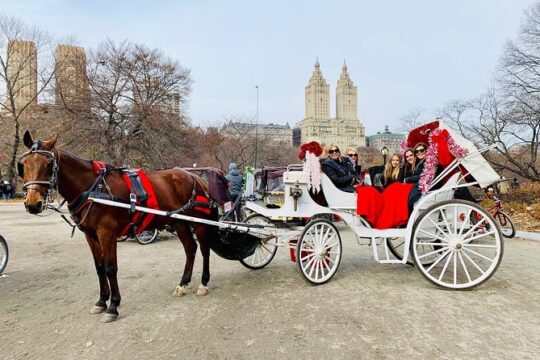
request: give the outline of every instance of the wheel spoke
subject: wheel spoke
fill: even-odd
[[[463,247],[463,249],[472,253],[492,263],[496,260],[495,259],[491,259],[482,254],[481,254],[466,247]]]
[[[314,268],[313,264],[316,262],[317,258],[318,257],[313,257],[308,263],[306,266],[306,268],[307,270],[310,266],[311,268],[311,269],[309,273],[309,278],[313,277],[312,276],[313,270],[314,272]]]
[[[471,282],[471,278],[468,271],[465,263],[463,259],[462,254],[461,252],[458,252],[458,255],[462,265],[464,271],[467,277],[469,282]]]
[[[472,209],[469,209],[467,214],[464,219],[462,225],[460,229],[459,234],[461,236],[465,227],[465,224],[467,224],[470,218],[472,211]]]
[[[454,254],[455,253],[451,252],[447,259],[445,263],[438,279],[440,281],[441,281],[447,269],[448,265]]]
[[[432,220],[431,217],[427,216],[429,217],[427,217],[430,222],[439,230],[442,235],[443,233],[443,237],[446,234],[435,221]]]
[[[309,259],[310,258],[315,257],[315,253],[313,252],[314,253],[309,253],[308,255],[301,257],[301,261],[303,262]],[[304,250],[301,251],[304,252]]]
[[[422,229],[419,229],[419,232],[423,232],[423,233],[431,238],[435,238],[446,243],[449,241],[435,234],[430,233]]]
[[[451,228],[445,213],[444,214],[442,207],[439,211],[440,217],[441,215],[443,219],[448,233],[454,232],[455,231],[451,231]]]
[[[431,265],[426,271],[428,273],[442,260],[450,253],[450,250],[448,250],[443,254],[432,264]]]
[[[489,232],[477,235],[471,238],[467,239],[464,241],[464,245],[470,243],[471,241],[479,239],[483,237],[495,234],[495,231],[490,231],[492,232]]]
[[[484,216],[484,218],[477,222],[472,228],[467,231],[463,237],[466,238],[466,237],[483,223],[487,220],[486,219]]]
[[[483,274],[486,272],[480,268],[465,252],[462,252],[463,256],[465,256],[478,270],[479,271]]]
[[[453,259],[453,272],[454,272],[453,276],[453,280],[454,286],[457,285],[457,254],[454,254]]]
[[[418,259],[421,259],[431,255],[434,255],[442,251],[449,249],[449,247],[443,247],[443,248],[433,251],[429,253],[424,254],[420,256],[418,256]]]
[[[463,245],[467,247],[471,247],[488,248],[497,248],[497,245],[478,244],[470,244],[468,243]]]
[[[431,243],[427,243],[419,242],[418,241],[417,246],[446,246],[445,244],[434,242],[436,243],[429,242]]]

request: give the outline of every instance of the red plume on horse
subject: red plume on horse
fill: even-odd
[[[105,322],[113,321],[117,318],[121,297],[117,280],[117,237],[134,223],[136,214],[124,209],[104,205],[88,201],[88,196],[109,198],[127,203],[134,197],[122,169],[83,159],[56,148],[56,140],[33,140],[28,130],[24,135],[23,141],[28,150],[21,158],[18,164],[18,171],[24,182],[23,187],[26,194],[24,204],[29,213],[38,214],[47,208],[51,192],[56,190],[68,202],[72,220],[84,234],[93,256],[99,280],[99,298],[89,312],[95,314],[105,312]],[[180,212],[189,216],[213,220],[217,220],[217,212],[215,208],[201,209],[200,202],[198,206],[185,206],[194,203],[193,199],[208,199],[208,186],[201,178],[180,168],[175,168],[148,172],[143,179],[152,190],[147,194],[148,202],[153,201],[162,210],[170,212]],[[197,223],[189,223],[166,217],[155,216],[147,225],[147,229],[160,228],[167,224],[174,226],[185,250],[186,262],[181,280],[175,291],[175,296],[183,296],[191,280],[195,256],[198,246],[192,232],[196,235],[203,258],[203,269],[201,282],[196,295],[206,295],[208,291],[207,285],[210,278],[209,260],[210,254],[210,237],[219,236],[216,227]],[[135,182],[130,183],[135,188]]]

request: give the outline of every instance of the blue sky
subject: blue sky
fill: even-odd
[[[332,104],[335,100],[335,87],[344,58],[359,94],[359,117],[370,134],[382,129],[386,123],[393,129],[400,127],[398,118],[417,106],[433,110],[454,99],[467,99],[481,94],[489,85],[506,41],[516,36],[525,8],[533,4],[533,0],[465,0],[442,1],[433,0],[281,1],[176,1],[50,0],[46,1],[2,0],[0,11],[39,26],[60,38],[72,34],[80,45],[90,49],[108,37],[118,41],[128,39],[160,49],[192,70],[193,91],[189,100],[189,114],[194,124],[217,124],[225,118],[233,116],[254,117],[256,110],[256,92],[255,85],[259,85],[259,121],[293,125],[304,117],[304,90],[318,55],[323,74],[330,85]]]

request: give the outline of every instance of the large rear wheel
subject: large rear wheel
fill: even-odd
[[[262,239],[252,255],[241,260],[239,260],[242,265],[248,268],[253,270],[262,269],[272,261],[278,249],[277,244],[277,238],[267,239]],[[266,217],[262,215],[258,214],[252,214],[245,219],[244,223],[250,224],[271,225],[271,221]]]
[[[495,219],[484,209],[474,203],[460,200],[451,200],[432,205],[419,216],[414,226],[411,253],[416,266],[427,280],[438,286],[449,289],[468,289],[480,285],[489,279],[495,272],[500,264],[503,254],[503,241],[501,233]]]

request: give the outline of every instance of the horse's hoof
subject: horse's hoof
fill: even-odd
[[[182,297],[186,295],[187,293],[187,287],[185,286],[177,286],[174,292],[174,296],[177,297]]]
[[[118,314],[106,313],[103,319],[103,322],[106,323],[112,322],[116,320],[118,318]]]
[[[95,305],[90,309],[90,313],[93,314],[99,314],[105,311],[106,309],[106,307],[103,307]]]
[[[208,287],[201,284],[201,286],[200,284],[196,293],[197,296],[204,296],[208,294]]]

